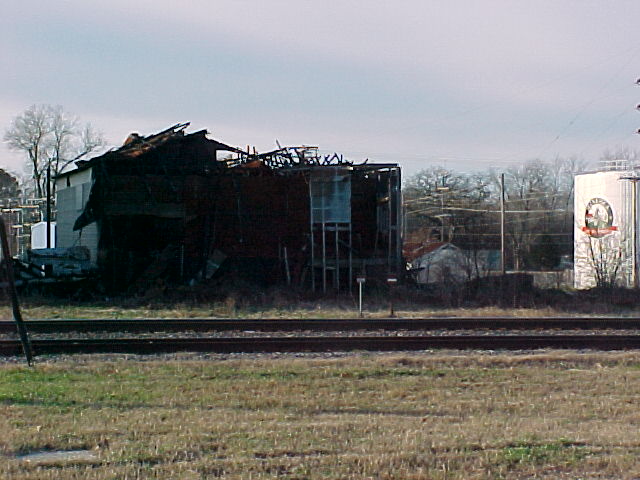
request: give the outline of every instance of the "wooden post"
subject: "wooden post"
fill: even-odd
[[[11,254],[9,247],[4,220],[0,216],[0,240],[2,252],[2,256],[4,263],[7,276],[7,283],[12,305],[12,310],[13,316],[20,338],[25,355],[29,366],[31,366],[33,357],[31,345],[26,327],[22,319],[18,301],[17,293],[14,278],[14,274]]]

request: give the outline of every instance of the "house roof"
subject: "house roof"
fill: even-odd
[[[238,154],[238,158],[219,161],[220,165],[229,168],[268,169],[280,169],[285,168],[293,170],[297,168],[306,169],[320,167],[334,167],[339,166],[366,171],[390,168],[398,168],[398,163],[369,164],[367,160],[357,165],[336,153],[332,155],[320,155],[316,146],[279,147],[275,150],[263,153],[250,153],[249,148],[245,151],[213,139],[206,138],[213,150],[232,152]],[[76,169],[58,174],[56,178],[63,178],[90,168],[103,160],[130,159],[139,157],[174,140],[186,139],[199,136],[205,138],[208,131],[202,130],[189,134],[184,133],[190,123],[178,123],[160,132],[143,137],[136,133],[130,134],[122,145],[103,154],[87,160],[79,160],[75,162]]]
[[[86,160],[79,160],[75,162],[76,169],[61,173],[56,178],[61,178],[88,169],[101,160],[111,158],[135,158],[161,146],[172,140],[201,136],[203,137],[208,134],[208,130],[202,130],[185,135],[184,131],[191,123],[186,123],[176,124],[160,132],[143,137],[136,133],[130,134],[121,146],[96,157]],[[216,140],[206,139],[213,144],[216,150],[229,151],[236,153],[243,153],[240,149],[223,143]]]
[[[448,244],[449,243],[443,242],[406,242],[403,247],[403,252],[404,256],[407,261],[412,261],[422,256],[432,252]]]

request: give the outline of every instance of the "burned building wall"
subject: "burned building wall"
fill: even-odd
[[[309,221],[308,190],[308,172],[280,172],[271,170],[247,168],[234,168],[211,178],[212,196],[206,220],[208,227],[209,249],[223,251],[236,270],[240,270],[249,278],[263,283],[270,279],[272,284],[281,281],[286,274],[283,264],[285,255],[291,272],[297,282],[302,271]]]
[[[326,291],[328,271],[333,289],[351,288],[355,262],[359,269],[377,270],[387,273],[399,266],[399,168],[393,164],[380,167],[375,165],[329,164],[333,159],[325,159],[324,164],[309,154],[309,147],[299,148],[296,158],[284,149],[264,155],[252,155],[207,138],[204,131],[188,135],[176,128],[148,137],[134,137],[122,147],[90,161],[80,168],[92,167],[93,183],[85,208],[73,227],[77,229],[95,223],[99,230],[98,265],[106,285],[111,289],[137,291],[157,282],[179,283],[210,280],[212,276],[240,276],[264,285],[285,282],[315,288],[320,284]],[[317,235],[311,216],[312,176],[340,170],[350,185],[349,220],[333,230],[331,225],[323,225],[322,236]],[[232,152],[236,158],[224,161],[218,160],[220,150]],[[332,256],[336,259],[333,266],[327,259]],[[321,247],[324,256],[317,256]]]
[[[81,164],[79,168],[91,168],[93,181],[90,195],[82,213],[75,222],[74,231],[96,223],[99,231],[97,263],[105,283],[110,289],[143,288],[151,279],[166,278],[181,281],[193,274],[195,260],[202,258],[202,245],[194,243],[186,233],[191,229],[197,232],[198,220],[205,214],[210,194],[208,175],[222,166],[215,162],[217,151],[225,146],[206,138],[204,131],[183,135],[184,125],[180,125],[150,137],[133,136],[121,148]]]

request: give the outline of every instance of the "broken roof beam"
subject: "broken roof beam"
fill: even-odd
[[[209,139],[209,141],[214,143],[215,150],[219,150],[233,152],[239,154],[244,154],[245,152],[237,148],[223,143],[217,140],[213,139]],[[205,133],[209,133],[205,130],[204,131]],[[198,133],[200,132],[195,132]]]
[[[271,151],[260,154],[252,154],[244,152],[238,152],[240,157],[237,166],[258,160],[262,161],[266,167],[275,169],[308,166],[347,165],[353,165],[353,162],[346,160],[343,155],[335,154],[322,157],[319,155],[317,146],[302,145],[302,146],[281,147]]]

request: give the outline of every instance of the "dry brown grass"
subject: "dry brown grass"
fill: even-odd
[[[59,304],[41,305],[24,302],[21,307],[24,319],[57,318],[86,318],[93,319],[104,318],[108,319],[131,318],[358,318],[357,306],[348,304],[338,305],[334,303],[319,303],[287,308],[258,307],[246,308],[237,308],[233,302],[228,301],[209,305],[194,305],[178,304],[170,306],[119,306],[107,305],[101,306],[60,303]],[[563,312],[550,307],[535,309],[515,309],[494,307],[472,308],[434,308],[423,307],[411,309],[395,309],[395,314],[401,318],[443,316],[466,317],[528,317],[579,316],[584,314]],[[383,318],[389,315],[389,307],[382,307],[365,311],[364,318]],[[601,312],[601,314],[615,314],[625,316],[639,316],[640,310],[629,309],[622,312]],[[11,319],[11,308],[5,305],[0,307],[0,319]]]
[[[640,442],[636,436],[640,421],[637,402],[640,392],[640,352],[609,354],[550,352],[527,355],[462,355],[449,354],[381,355],[356,355],[338,359],[186,360],[157,361],[85,360],[39,364],[34,368],[0,365],[0,469],[0,478],[18,479],[229,478],[336,478],[433,479],[508,478],[637,478],[640,474]],[[92,448],[99,454],[95,464],[28,465],[15,455],[36,450]]]

